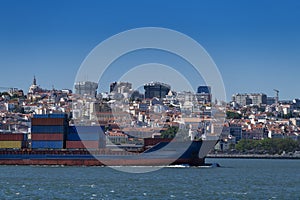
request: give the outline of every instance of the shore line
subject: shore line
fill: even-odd
[[[268,155],[250,154],[209,154],[205,157],[208,158],[226,158],[243,159],[300,159],[300,156],[281,155]]]

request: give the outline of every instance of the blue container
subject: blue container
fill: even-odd
[[[68,133],[73,134],[77,134],[76,126],[69,126],[68,129]]]
[[[83,140],[92,141],[99,141],[99,137],[100,138],[98,133],[86,133],[82,134],[72,133],[68,133],[67,136],[67,140],[70,141],[82,141],[80,140],[85,141]]]
[[[34,113],[33,118],[48,118],[48,114],[35,114]]]
[[[101,134],[104,132],[104,126],[69,126],[69,131],[67,132],[72,133],[77,133],[81,134],[92,133],[96,133],[100,135]]]
[[[61,113],[56,113],[55,114],[51,114],[50,113],[49,118],[67,118],[67,114]]]
[[[62,149],[63,147],[63,141],[32,141],[31,146],[32,149]]]
[[[35,114],[34,113],[33,118],[67,118],[67,114],[63,113],[55,113],[53,114]]]
[[[66,127],[64,126],[32,126],[31,129],[31,133],[64,133],[66,131]]]

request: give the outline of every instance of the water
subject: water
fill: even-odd
[[[132,174],[120,172],[107,167],[82,167],[42,166],[0,166],[0,199],[211,199],[226,199],[230,200],[239,199],[300,199],[300,160],[277,160],[207,159],[208,162],[218,162],[223,167],[205,168],[199,168],[179,167],[165,168],[154,172],[142,174]]]

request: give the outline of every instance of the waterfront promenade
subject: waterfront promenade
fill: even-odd
[[[300,159],[300,154],[298,153],[296,154],[291,154],[277,155],[259,154],[209,154],[205,157],[208,158],[230,158],[247,159]]]

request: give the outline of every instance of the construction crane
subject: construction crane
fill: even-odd
[[[275,101],[276,105],[278,105],[279,101],[279,90],[275,89],[272,90],[274,90],[276,94]]]

